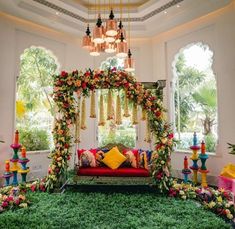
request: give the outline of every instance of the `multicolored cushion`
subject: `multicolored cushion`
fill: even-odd
[[[141,151],[140,149],[139,154],[139,168],[142,168],[149,169],[148,164],[147,154],[146,151]]]
[[[96,167],[96,159],[95,157],[96,153],[96,149],[92,149],[88,150],[80,149],[82,150],[78,150],[79,166],[82,167]]]
[[[96,151],[96,163],[97,167],[103,167],[106,165],[101,161],[103,160],[105,156],[105,152],[101,150],[100,149],[97,153]]]
[[[122,165],[122,167],[129,167],[138,168],[138,150],[135,149],[133,150],[124,149],[123,151],[123,155],[127,158],[125,162]]]
[[[120,152],[117,147],[113,147],[107,154],[106,152],[104,159],[101,161],[110,168],[113,169],[117,169],[126,159],[126,157],[121,153]]]

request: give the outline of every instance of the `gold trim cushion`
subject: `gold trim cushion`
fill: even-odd
[[[107,154],[106,152],[104,159],[101,161],[110,168],[113,169],[117,169],[126,159],[126,157],[121,153],[120,152],[117,147],[113,147]]]

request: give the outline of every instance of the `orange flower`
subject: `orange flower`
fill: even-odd
[[[60,135],[62,135],[64,131],[60,129],[61,130],[59,130],[56,132]]]
[[[81,86],[81,81],[79,80],[76,81],[76,86],[79,87]]]

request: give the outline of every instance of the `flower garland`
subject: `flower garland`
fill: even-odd
[[[55,149],[51,152],[50,156],[52,159],[46,179],[46,185],[48,190],[52,189],[56,186],[60,185],[61,179],[68,166],[68,161],[71,154],[72,128],[75,123],[76,111],[76,102],[74,98],[74,92],[87,98],[92,90],[97,89],[115,89],[117,88],[125,90],[126,94],[125,103],[124,116],[128,114],[128,100],[139,105],[147,112],[151,131],[155,139],[156,149],[156,156],[152,165],[152,176],[157,189],[161,192],[168,191],[172,184],[172,180],[170,174],[170,157],[174,143],[173,136],[170,125],[166,121],[163,116],[164,110],[161,100],[157,98],[148,90],[144,89],[143,85],[139,82],[131,75],[123,71],[118,71],[114,68],[109,70],[103,71],[98,70],[96,71],[88,70],[83,73],[76,70],[71,73],[69,73],[62,71],[60,75],[54,75],[54,81],[53,98],[58,108],[58,112],[62,114],[61,118],[55,120],[55,126],[53,131],[53,135],[55,144]]]
[[[234,219],[235,213],[235,211],[233,199],[231,192],[220,189],[217,190],[213,188],[209,187],[205,189],[201,187],[193,186],[191,184],[177,183],[177,181],[174,181],[173,184],[168,193],[170,197],[178,197],[185,200],[188,199],[194,199],[198,201],[207,209],[224,218],[226,218],[230,220]]]

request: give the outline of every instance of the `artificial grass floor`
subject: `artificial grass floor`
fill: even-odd
[[[91,192],[74,192],[70,190],[62,194],[34,193],[29,193],[28,196],[33,204],[28,208],[5,212],[0,215],[0,229],[11,229],[20,228],[29,229],[38,228],[42,229],[47,228],[57,228],[98,229],[132,229],[137,228],[150,229],[154,228],[165,229],[169,228],[182,229],[205,229],[222,229],[231,228],[231,226],[211,212],[206,210],[196,202],[192,201],[185,201],[177,199],[160,196],[154,193],[113,193]]]

